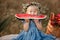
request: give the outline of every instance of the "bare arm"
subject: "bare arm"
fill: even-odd
[[[29,27],[29,21],[30,20],[26,19],[24,25],[23,24],[23,29],[26,31],[28,31]]]
[[[42,26],[41,21],[40,23],[37,19],[35,20],[34,20],[38,29],[41,30],[42,30]]]

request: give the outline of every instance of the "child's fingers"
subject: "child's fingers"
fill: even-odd
[[[37,22],[35,23],[39,22],[39,19],[34,19],[34,22]]]
[[[29,22],[29,19],[25,19],[25,22]]]

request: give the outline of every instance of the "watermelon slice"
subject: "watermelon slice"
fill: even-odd
[[[42,14],[38,16],[37,15],[25,14],[15,14],[15,18],[16,17],[20,19],[44,19],[48,16],[45,15],[42,15]]]

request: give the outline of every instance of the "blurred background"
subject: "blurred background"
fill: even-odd
[[[0,0],[0,37],[6,35],[13,34],[17,34],[23,29],[22,26],[23,28],[22,22],[18,20],[15,16],[16,13],[21,13],[22,8],[22,4],[28,3],[31,2],[37,2],[41,3],[42,6],[46,6],[50,9],[45,13],[48,17],[48,18],[44,20],[41,20],[44,22],[42,22],[44,29],[43,31],[45,32],[45,29],[47,25],[49,19],[50,13],[50,12],[59,13],[60,11],[60,0]]]

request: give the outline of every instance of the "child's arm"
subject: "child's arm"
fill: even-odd
[[[26,31],[28,31],[29,27],[29,20],[27,19],[25,19],[25,24],[24,22],[23,29]]]
[[[38,19],[37,19],[35,20],[34,21],[36,25],[39,30],[42,30],[42,26],[41,21],[40,23]]]

